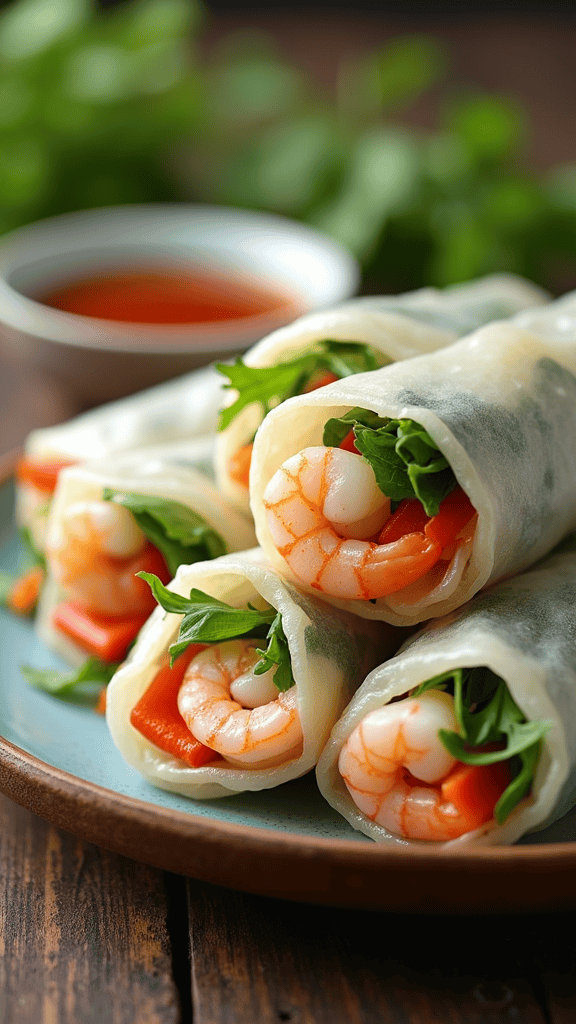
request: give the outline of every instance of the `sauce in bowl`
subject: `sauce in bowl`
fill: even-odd
[[[61,311],[94,318],[130,323],[161,325],[216,323],[273,314],[288,321],[299,314],[298,304],[288,296],[272,292],[241,278],[176,268],[146,268],[104,273],[94,277],[78,279],[37,297],[37,301]]]

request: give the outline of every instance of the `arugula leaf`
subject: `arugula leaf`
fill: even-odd
[[[255,674],[262,674],[275,664],[279,667],[272,678],[279,690],[285,690],[294,685],[288,644],[282,628],[282,615],[271,608],[261,611],[249,604],[247,608],[235,608],[195,588],[191,590],[187,599],[167,589],[155,575],[144,572],[136,574],[148,582],[157,601],[165,611],[183,615],[177,642],[170,646],[169,651],[172,665],[177,657],[192,643],[213,644],[238,638],[268,640],[268,645],[264,650],[256,649],[261,658],[254,668]]]
[[[87,660],[79,669],[68,672],[64,672],[50,669],[37,669],[27,665],[21,665],[21,672],[28,683],[37,689],[58,697],[67,696],[82,683],[108,683],[118,668],[118,664],[110,664],[104,663],[93,657]]]
[[[249,367],[239,358],[232,366],[220,363],[215,366],[229,381],[223,388],[233,388],[239,393],[236,401],[220,412],[219,430],[224,430],[246,406],[256,403],[261,405],[264,416],[276,405],[300,393],[315,374],[322,370],[330,372],[339,378],[376,369],[387,361],[384,356],[377,356],[373,349],[364,344],[326,339],[318,343],[314,349],[294,359],[268,367]]]
[[[107,487],[102,495],[104,499],[123,506],[129,510],[148,539],[156,546],[163,556],[171,574],[175,575],[177,568],[182,564],[191,564],[199,561],[210,560],[226,553],[227,547],[222,537],[200,515],[181,503],[155,496],[120,492]]]
[[[543,738],[552,725],[546,721],[528,721],[513,699],[504,681],[485,666],[471,669],[455,669],[426,681],[414,690],[415,697],[433,688],[453,689],[455,714],[459,731],[439,730],[439,736],[446,749],[461,762],[473,765],[487,765],[510,759],[513,778],[495,806],[495,817],[499,824],[503,823],[510,813],[531,787]],[[499,744],[501,749],[486,750],[486,745]]]
[[[274,683],[280,691],[284,692],[291,688],[295,683],[292,672],[291,659],[288,644],[283,630],[281,613],[277,613],[271,625],[267,635],[268,645],[266,649],[257,649],[257,653],[261,655],[260,661],[254,666],[254,674],[259,675],[278,665],[273,677]]]
[[[368,410],[355,408],[341,418],[328,420],[324,428],[323,443],[327,446],[338,446],[352,428],[355,436],[355,446],[369,463],[374,471],[377,483],[382,492],[395,503],[408,498],[418,498],[429,517],[437,515],[442,501],[456,486],[456,479],[448,463],[424,428],[411,419],[388,419],[379,417]]]

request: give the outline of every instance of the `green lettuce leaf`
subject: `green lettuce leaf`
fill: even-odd
[[[191,564],[199,561],[210,560],[226,553],[228,549],[223,539],[200,515],[181,503],[155,496],[121,492],[106,487],[103,494],[104,499],[121,505],[129,510],[150,542],[156,546],[163,556],[171,574],[175,575],[176,571],[181,564]]]
[[[249,639],[268,640],[268,645],[264,650],[256,649],[261,657],[254,669],[256,674],[261,674],[274,666],[278,666],[273,679],[279,690],[285,690],[294,685],[288,644],[283,631],[281,614],[270,608],[259,610],[249,604],[247,608],[235,608],[195,588],[191,590],[188,598],[183,597],[166,588],[156,576],[142,571],[139,576],[148,582],[155,598],[165,611],[182,615],[178,638],[169,648],[171,663],[192,643],[212,644],[240,638]]]
[[[437,515],[442,501],[456,486],[456,479],[447,461],[424,428],[411,419],[391,419],[381,418],[368,410],[355,408],[341,418],[328,420],[324,429],[323,443],[328,446],[339,446],[352,428],[354,430],[355,446],[372,467],[380,490],[395,503],[415,497],[420,501],[427,515],[431,517]]]
[[[341,378],[361,372],[375,370],[387,361],[384,357],[376,354],[369,346],[359,343],[325,340],[318,343],[315,349],[292,360],[282,362],[270,367],[249,367],[239,358],[232,366],[225,364],[216,364],[216,368],[230,381],[222,387],[235,389],[239,394],[235,402],[220,412],[219,430],[225,429],[246,406],[256,403],[261,405],[264,416],[276,405],[302,392],[309,381],[319,372],[328,371]]]
[[[27,665],[21,665],[21,672],[27,682],[34,687],[57,697],[67,697],[82,684],[89,683],[107,684],[118,668],[118,664],[107,664],[92,656],[79,669],[66,672],[49,669],[37,669]]]
[[[473,765],[487,765],[509,760],[513,778],[495,806],[495,817],[499,824],[503,823],[513,809],[531,788],[543,737],[552,725],[549,721],[528,721],[514,701],[504,681],[485,666],[471,669],[456,669],[426,681],[413,692],[416,697],[433,688],[453,690],[455,715],[458,723],[458,731],[440,730],[438,735],[446,749],[461,762]],[[486,745],[498,744],[501,749],[485,750]]]

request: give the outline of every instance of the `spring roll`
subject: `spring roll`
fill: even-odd
[[[266,565],[259,550],[180,568],[173,583],[160,594],[164,608],[179,607],[184,598],[194,598],[193,613],[155,610],[139,635],[137,643],[108,686],[107,721],[114,742],[126,761],[155,786],[201,800],[249,790],[267,789],[303,775],[313,767],[333,725],[362,677],[362,665],[375,664],[379,650],[398,647],[398,631],[378,628],[334,610],[290,586]],[[265,673],[256,673],[261,648],[271,653]],[[180,641],[181,650],[171,670],[167,661],[169,648]],[[198,649],[197,638],[204,638],[205,649]]]
[[[576,524],[576,321],[569,313],[575,298],[538,315],[531,331],[510,321],[486,326],[448,348],[375,371],[346,378],[313,393],[291,399],[266,417],[255,440],[250,483],[257,538],[276,569],[336,606],[399,625],[413,625],[457,608],[488,584],[524,570],[552,549]],[[559,322],[572,327],[558,333]]]
[[[450,616],[430,623],[416,636],[407,641],[395,657],[369,674],[333,731],[316,770],[323,797],[357,829],[379,842],[420,841],[483,845],[511,843],[563,816],[576,802],[576,549],[550,556],[536,568],[490,589]]]
[[[444,347],[488,322],[509,317],[524,309],[540,306],[549,298],[541,289],[514,275],[494,275],[475,282],[440,290],[428,288],[394,297],[370,297],[355,299],[331,310],[305,316],[271,334],[249,350],[242,362],[222,370],[229,378],[228,388],[233,388],[222,416],[216,451],[216,471],[219,489],[242,508],[248,509],[248,475],[253,437],[267,410],[284,399],[332,380]],[[263,372],[266,367],[275,372]]]
[[[255,539],[251,522],[222,497],[202,469],[210,467],[213,443],[210,439],[144,449],[108,460],[70,467],[61,472],[47,531],[47,560],[48,578],[40,602],[36,626],[41,639],[73,664],[81,664],[89,653],[109,662],[121,661],[126,648],[156,605],[147,585],[134,575],[139,571],[152,571],[169,581],[181,563],[189,563],[252,547]]]
[[[207,435],[215,431],[222,398],[222,377],[210,366],[124,399],[108,403],[57,426],[33,431],[27,439],[24,458],[17,471],[16,516],[19,525],[29,530],[37,550],[44,551],[46,526],[52,497],[60,469],[68,465],[114,457],[134,449]]]

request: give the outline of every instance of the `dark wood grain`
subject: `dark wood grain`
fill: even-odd
[[[163,874],[156,870],[101,850],[54,828],[0,796],[0,1024],[180,1024],[180,1002],[173,977],[171,949],[167,926],[168,906]]]
[[[432,919],[298,906],[188,882],[195,1024],[278,1024],[283,1021],[298,1024],[424,1024],[546,1024],[542,983],[530,956],[539,927],[538,918],[507,918],[495,921],[453,918]],[[551,929],[550,941],[558,943],[558,930]],[[571,1000],[573,1022],[576,1004],[573,992]],[[565,1024],[560,1016],[553,1024]]]

